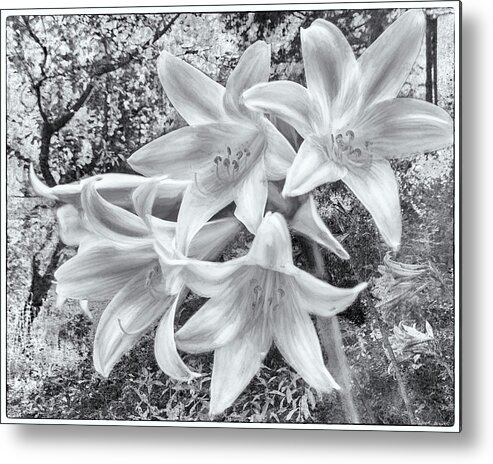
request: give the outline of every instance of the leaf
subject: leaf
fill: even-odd
[[[292,420],[291,419],[293,415],[294,415],[297,410],[298,409],[294,409],[290,411],[286,417],[286,421]]]

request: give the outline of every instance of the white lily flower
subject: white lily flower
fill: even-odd
[[[260,40],[246,50],[228,80],[225,88],[218,84],[190,65],[166,52],[161,53],[158,63],[159,77],[167,95],[177,110],[191,126],[179,129],[157,139],[140,149],[130,157],[129,163],[136,171],[148,176],[166,175],[173,179],[193,181],[186,190],[178,217],[177,247],[184,254],[193,237],[205,222],[231,202],[236,204],[235,215],[251,232],[255,232],[262,219],[267,199],[267,181],[284,179],[296,153],[289,143],[268,119],[246,108],[239,99],[243,92],[256,84],[268,81],[270,70],[270,46]]]
[[[158,218],[169,219],[176,219],[184,191],[188,185],[188,181],[180,181],[161,178],[157,184],[154,179],[150,179],[139,175],[119,174],[108,174],[96,175],[76,182],[49,187],[44,184],[37,176],[31,164],[29,175],[31,186],[36,194],[45,198],[66,203],[57,209],[57,218],[60,238],[64,244],[71,246],[79,246],[91,232],[87,228],[87,224],[83,217],[81,203],[81,193],[84,187],[90,183],[96,181],[96,188],[103,198],[109,202],[131,211],[135,211],[134,207],[133,196],[135,192],[146,188],[151,181],[155,187],[152,214]],[[92,240],[87,240],[85,244],[90,244]]]
[[[174,266],[180,268],[181,276],[190,289],[201,296],[210,298],[208,302],[186,322],[176,334],[177,347],[192,354],[215,350],[212,378],[210,414],[215,415],[221,413],[232,404],[258,370],[273,341],[289,364],[315,389],[326,392],[340,388],[325,367],[319,342],[310,314],[325,317],[331,317],[348,307],[365,287],[365,283],[346,289],[336,288],[295,267],[292,260],[291,241],[285,218],[279,213],[267,213],[258,229],[257,234],[247,255],[224,263],[214,263],[189,259],[171,260],[166,254],[160,253],[160,257],[166,269]]]
[[[322,19],[315,20],[309,28],[300,30],[307,88],[293,82],[283,81],[260,84],[244,93],[244,103],[251,109],[271,114],[292,125],[304,139],[287,176],[283,194],[290,196],[303,194],[322,184],[341,179],[354,193],[370,212],[385,241],[395,250],[400,246],[401,232],[401,215],[397,183],[388,159],[405,157],[413,154],[440,149],[453,144],[453,121],[445,110],[424,101],[408,98],[395,98],[412,68],[420,49],[425,29],[425,19],[422,12],[414,10],[405,13],[396,21],[356,60],[350,45],[336,26]]]
[[[170,247],[174,239],[176,223],[148,217],[144,219],[103,199],[96,188],[97,180],[82,187],[81,202],[87,226],[91,230],[76,256],[65,263],[56,271],[57,293],[61,298],[69,298],[95,300],[111,300],[101,316],[95,336],[93,357],[96,370],[106,377],[117,362],[160,317],[166,332],[174,331],[174,320],[176,305],[182,294],[183,284],[173,286],[176,290],[171,293],[161,270],[153,244],[156,238],[160,240],[162,245]],[[232,217],[206,223],[192,243],[191,256],[200,259],[214,259],[238,231],[240,224]],[[176,351],[174,339],[160,337],[156,347],[162,369],[170,376],[182,380],[188,380],[196,376],[183,362]],[[149,185],[134,192],[134,209],[144,212],[152,210],[153,195],[148,193]],[[152,221],[152,231],[147,227],[146,220]]]
[[[31,164],[29,175],[31,186],[36,194],[45,198],[73,205],[77,208],[81,208],[81,193],[84,186],[97,179],[96,187],[101,196],[109,202],[129,210],[133,210],[132,194],[137,188],[149,183],[151,179],[138,175],[114,173],[102,174],[82,179],[76,182],[49,187],[39,179]],[[153,213],[156,217],[167,218],[177,214],[182,198],[188,182],[169,179],[161,179],[156,192]]]
[[[416,329],[415,325],[411,326],[406,325],[401,321],[398,326],[394,326],[393,330],[394,334],[389,337],[389,341],[394,352],[398,360],[401,361],[411,358],[415,354],[422,353],[426,353],[428,350],[427,344],[435,340],[434,334],[431,324],[427,321],[425,322],[426,334]]]

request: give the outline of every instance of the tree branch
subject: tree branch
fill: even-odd
[[[89,82],[77,100],[71,105],[71,109],[62,115],[53,122],[53,131],[56,132],[66,125],[71,120],[75,114],[84,104],[89,97],[94,86],[94,80],[104,75],[115,71],[127,65],[137,57],[138,53],[155,43],[167,32],[176,21],[180,15],[178,12],[161,30],[156,31],[153,37],[146,42],[142,47],[137,47],[127,54],[127,56],[115,62],[100,62],[93,65],[96,69],[90,78]]]
[[[45,68],[48,57],[48,50],[46,46],[41,42],[40,38],[36,35],[31,26],[28,16],[22,16],[23,21],[26,28],[29,34],[42,50],[43,54],[43,59],[42,64],[40,64],[41,75],[46,79],[46,72]]]
[[[42,48],[44,55],[43,64],[41,65],[42,77],[39,81],[35,81],[26,65],[26,72],[30,78],[33,89],[36,96],[38,106],[43,122],[41,129],[41,150],[39,160],[42,175],[48,186],[55,186],[56,182],[51,172],[49,164],[49,155],[52,136],[70,122],[75,115],[83,106],[90,96],[95,84],[96,80],[104,75],[120,69],[128,64],[132,61],[144,50],[159,40],[171,27],[176,21],[181,13],[177,13],[162,28],[158,28],[151,39],[146,42],[140,47],[136,47],[123,58],[115,62],[101,61],[93,65],[94,71],[91,75],[88,83],[82,91],[79,97],[72,103],[68,105],[68,110],[63,113],[52,121],[44,110],[42,104],[42,97],[41,88],[43,83],[47,78],[45,67],[48,55],[48,51],[40,39],[35,33],[30,25],[28,17],[23,17],[24,26],[29,34],[38,45]]]

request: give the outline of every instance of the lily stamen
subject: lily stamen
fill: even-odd
[[[231,159],[227,158],[223,160],[223,164],[226,168],[228,175],[230,175],[230,171],[229,169],[231,162],[230,164],[230,160]]]
[[[362,152],[360,148],[356,147],[353,147],[352,143],[355,139],[355,134],[353,130],[347,130],[344,136],[342,133],[338,133],[335,137],[331,134],[332,145],[334,154],[336,159],[345,163],[346,161],[355,162],[359,162],[359,160],[351,159],[351,155],[353,158],[357,158],[361,157]]]

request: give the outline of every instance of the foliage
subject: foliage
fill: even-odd
[[[47,159],[49,171],[56,183],[65,183],[89,175],[111,171],[130,171],[125,161],[140,145],[185,124],[162,92],[154,65],[159,50],[165,49],[180,56],[222,84],[246,46],[261,38],[273,44],[273,79],[282,76],[303,83],[299,30],[319,16],[335,22],[346,34],[358,54],[395,18],[395,10],[334,11],[203,14],[181,14],[166,33],[153,42],[156,33],[172,20],[171,15],[99,15],[11,17],[7,28],[8,50],[8,157],[15,160],[9,179],[7,280],[8,302],[8,417],[88,419],[208,421],[208,394],[212,361],[211,356],[185,357],[185,363],[205,375],[185,385],[165,377],[154,362],[151,333],[116,366],[109,379],[100,378],[92,368],[91,347],[94,329],[75,304],[57,308],[52,287],[40,300],[39,311],[33,316],[33,261],[40,263],[39,275],[44,276],[57,244],[55,222],[48,203],[30,198],[25,173],[30,162],[37,162],[42,151],[42,128],[69,113],[90,86],[89,94],[71,118],[50,136]],[[372,288],[341,316],[345,347],[352,370],[358,408],[365,423],[400,424],[409,423],[396,380],[396,372],[382,341],[402,322],[425,332],[425,321],[432,325],[435,338],[427,350],[399,360],[414,417],[419,425],[451,425],[454,420],[454,152],[449,149],[394,163],[400,187],[405,232],[397,261],[422,266],[425,272],[416,279],[400,282],[381,266],[388,248],[382,243],[368,213],[340,182],[316,190],[317,206],[323,218],[354,259],[348,262],[324,253],[328,282],[345,288],[369,280]],[[285,365],[276,349],[272,349],[261,371],[227,414],[215,420],[245,422],[339,423],[345,421],[336,396],[319,396]],[[401,94],[424,98],[424,56],[423,52]],[[454,92],[447,77],[439,77],[440,103],[453,114]],[[454,56],[450,46],[450,22],[444,14],[439,39],[440,55]],[[245,234],[225,252],[224,260],[244,254],[252,238]],[[295,239],[295,259],[300,267],[309,268],[314,264],[304,259],[302,240]],[[190,297],[177,324],[182,324],[201,301]],[[56,256],[57,265],[75,252],[67,247]],[[451,76],[450,63],[443,62],[444,75]],[[92,306],[97,317],[103,306]]]

